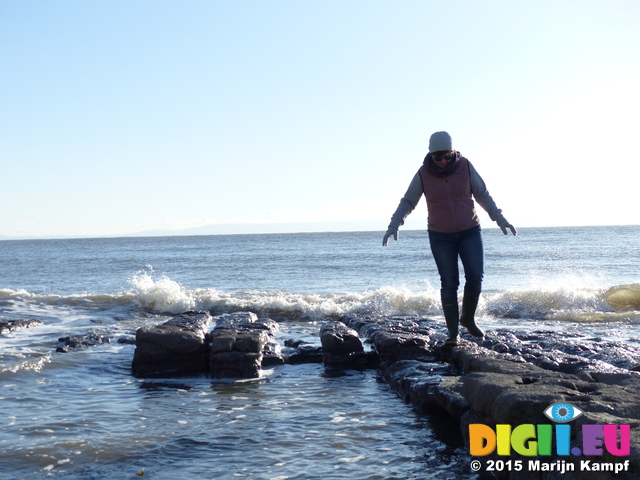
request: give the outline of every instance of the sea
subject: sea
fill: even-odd
[[[381,232],[363,232],[24,240],[0,240],[0,321],[39,320],[42,326],[0,333],[0,479],[265,479],[476,479],[457,424],[445,415],[418,413],[388,387],[377,371],[349,371],[343,376],[325,375],[322,364],[284,365],[265,369],[259,379],[241,381],[200,376],[162,379],[135,378],[131,372],[136,328],[158,324],[186,311],[207,310],[214,315],[247,310],[279,322],[278,342],[296,338],[319,346],[319,324],[346,314],[416,316],[442,320],[439,297],[439,279],[424,230],[409,230],[383,248]],[[492,227],[484,230],[485,280],[477,321],[489,333],[492,329],[545,330],[561,335],[579,332],[624,343],[640,343],[640,226],[521,228],[516,238]],[[62,337],[97,333],[110,339],[109,343],[57,352]]]

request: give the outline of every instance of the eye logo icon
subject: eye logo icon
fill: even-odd
[[[569,422],[576,419],[581,416],[584,412],[579,408],[574,406],[567,403],[557,403],[548,407],[544,412],[544,413],[549,419],[558,423],[564,423]]]

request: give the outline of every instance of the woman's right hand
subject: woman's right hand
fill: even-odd
[[[382,244],[383,246],[387,246],[389,238],[392,236],[396,242],[398,239],[398,229],[390,227],[384,235]]]

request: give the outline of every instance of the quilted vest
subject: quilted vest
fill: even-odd
[[[419,171],[428,209],[428,229],[440,233],[456,233],[481,225],[476,212],[471,190],[471,186],[468,162],[466,158],[461,157],[459,166],[453,174],[444,178],[437,177],[429,173],[427,168],[424,164]]]

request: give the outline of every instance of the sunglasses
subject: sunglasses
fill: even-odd
[[[444,160],[449,161],[453,160],[455,157],[455,152],[436,152],[431,154],[434,162],[439,162]]]

